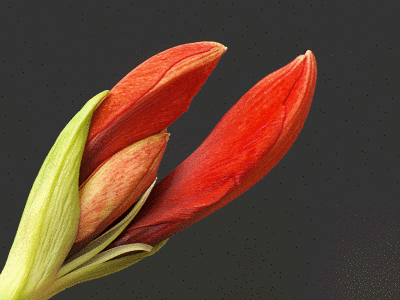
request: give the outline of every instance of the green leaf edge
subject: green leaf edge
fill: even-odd
[[[90,243],[83,249],[76,254],[68,261],[62,266],[57,275],[57,279],[62,277],[92,259],[104,249],[113,241],[117,238],[117,237],[129,224],[141,209],[148,197],[155,184],[157,178],[156,178],[140,199],[134,206],[127,216],[113,227]]]
[[[48,253],[55,249],[47,244],[55,238],[59,239],[58,235],[62,234],[63,238],[56,247],[67,248],[72,245],[78,226],[72,227],[65,231],[65,226],[52,226],[54,218],[61,219],[69,224],[79,216],[78,176],[81,158],[86,141],[91,119],[93,112],[100,102],[110,92],[106,90],[98,94],[88,101],[85,105],[70,121],[60,134],[45,159],[34,182],[30,193],[10,252],[0,278],[0,298],[7,297],[8,300],[19,299],[28,295],[30,287],[38,285],[45,286],[55,278],[49,278],[51,274],[55,272],[59,261],[62,262],[67,254],[62,258],[64,253],[58,257],[46,254],[42,247],[50,247]],[[75,208],[67,209],[61,204],[60,199],[64,199],[68,203],[78,202]],[[43,269],[41,275],[29,276],[35,268]],[[73,166],[72,175],[67,173],[64,166],[69,164]],[[52,230],[51,235],[42,232],[46,228]],[[54,196],[59,198],[58,202],[52,201]],[[22,270],[17,266],[22,264],[26,266]],[[31,232],[39,232],[34,238]],[[58,185],[65,180],[65,186]],[[58,203],[62,207],[55,207]],[[48,223],[44,227],[44,222]],[[45,261],[44,265],[41,260]]]
[[[112,258],[110,255],[110,260],[96,264],[91,264],[87,266],[80,268],[75,271],[68,274],[60,278],[54,282],[47,294],[43,296],[42,300],[46,300],[65,289],[79,283],[103,277],[113,273],[117,272],[130,266],[136,263],[145,258],[154,254],[162,248],[168,240],[167,239],[154,246],[150,252],[144,252],[131,255],[119,258]],[[132,244],[132,250],[135,245],[136,244]],[[114,248],[116,249],[124,246]]]

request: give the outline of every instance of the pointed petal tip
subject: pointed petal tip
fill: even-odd
[[[228,48],[222,44],[215,42],[216,45],[224,54]]]
[[[304,54],[299,55],[295,60],[300,60],[301,63],[305,58],[309,59],[313,61],[315,61],[315,57],[312,51],[311,50],[307,50]]]
[[[202,42],[208,44],[209,44],[217,48],[219,48],[225,52],[227,49],[227,47],[220,43],[212,41],[205,41],[207,42]]]
[[[313,61],[315,61],[315,57],[312,51],[311,50],[307,50],[304,56],[309,59]]]
[[[207,45],[211,46],[214,51],[218,54],[217,56],[219,57],[223,55],[226,51],[228,48],[222,44],[217,42],[209,41],[205,42],[199,42],[205,45]]]
[[[225,53],[228,48],[225,46],[221,44],[220,43],[221,48],[220,46],[222,53]]]
[[[310,65],[313,70],[312,72],[314,77],[316,77],[316,67],[317,69],[316,59],[312,51],[311,50],[307,50],[304,56],[306,57]]]
[[[307,50],[305,53],[305,54],[300,55],[293,61],[297,61],[298,66],[300,66],[300,63],[305,63],[301,65],[303,66],[311,72],[312,76],[315,77],[316,77],[316,59],[312,51],[311,50]]]

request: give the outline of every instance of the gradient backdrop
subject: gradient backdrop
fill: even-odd
[[[309,116],[296,142],[279,164],[255,186],[230,204],[174,236],[160,252],[121,272],[75,286],[57,295],[53,299],[298,299],[399,299],[399,244],[399,155],[399,31],[397,9],[387,1],[370,4],[364,2],[308,1],[241,1],[207,2],[197,1],[95,2],[43,1],[40,5],[14,1],[2,5],[0,12],[0,166],[0,226],[1,232],[0,269],[6,261],[31,186],[44,159],[61,130],[86,101],[99,92],[111,88],[128,72],[149,57],[173,46],[196,41],[216,41],[228,46],[227,51],[185,114],[169,128],[171,136],[158,176],[161,180],[199,146],[220,119],[255,83],[309,49],[315,54],[318,66],[318,82]]]

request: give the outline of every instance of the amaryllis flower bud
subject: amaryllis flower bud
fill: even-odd
[[[69,257],[84,247],[126,211],[150,185],[155,179],[160,162],[166,146],[167,134],[159,135],[155,138],[147,138],[162,131],[188,109],[189,104],[216,65],[219,59],[226,49],[223,45],[213,42],[199,42],[174,47],[152,57],[137,67],[127,75],[115,86],[94,111],[86,145],[81,162],[80,177],[81,215],[77,237]]]
[[[99,235],[113,222],[132,206],[132,205],[147,189],[155,179],[164,152],[166,148],[169,135],[168,133],[161,133],[137,142],[116,153],[93,172],[89,178],[80,186],[81,211],[77,236],[74,245],[70,252],[71,256],[81,249]]]
[[[166,128],[188,109],[189,104],[213,70],[226,49],[223,45],[213,42],[198,42],[174,47],[152,57],[140,65],[123,78],[111,91],[94,112],[85,150],[83,156],[80,173],[80,184],[103,162],[112,155],[128,146],[134,142],[155,134]]]
[[[154,188],[146,203],[134,220],[108,248],[138,242],[154,245],[176,233],[225,205],[244,192],[268,173],[286,153],[294,142],[304,124],[310,107],[316,84],[316,61],[311,51],[307,51],[305,55],[301,55],[284,67],[266,77],[259,82],[240,99],[236,105],[232,107],[198,149]]]
[[[0,276],[0,299],[15,300],[46,300],[64,289],[81,282],[101,277],[123,269],[155,253],[165,244],[169,237],[228,203],[248,189],[269,172],[287,152],[300,132],[309,111],[316,83],[316,62],[311,50],[298,57],[288,65],[266,77],[253,87],[224,117],[198,149],[154,188],[157,171],[168,141],[167,127],[187,109],[190,102],[212,71],[226,48],[220,44],[212,42],[202,42],[179,46],[163,52],[151,58],[132,71],[110,91],[105,91],[92,98],[64,129],[49,153],[34,183],[25,208],[17,234],[5,266]]]
[[[154,56],[136,68],[118,83],[111,91],[102,92],[89,101],[61,133],[46,159],[31,190],[18,231],[5,266],[0,276],[0,299],[15,300],[28,299],[32,300],[47,299],[66,288],[80,282],[104,276],[126,267],[158,251],[167,241],[160,243],[154,247],[140,243],[126,245],[107,251],[103,251],[122,231],[136,215],[146,200],[155,183],[156,175],[168,138],[166,128],[184,112],[188,109],[190,102],[212,71],[227,47],[214,42],[201,42],[178,46]],[[121,261],[113,259],[126,253],[130,254]],[[138,250],[146,252],[137,254]],[[122,220],[116,220],[122,215]]]

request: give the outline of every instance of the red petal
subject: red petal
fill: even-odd
[[[120,150],[137,141],[157,133],[167,127],[188,109],[190,102],[211,73],[219,59],[226,50],[223,45],[213,42],[200,42],[180,46],[169,49],[149,59],[140,65],[123,78],[110,92],[94,112],[86,146],[83,156],[80,173],[80,184],[105,160]]]
[[[286,66],[266,77],[253,87],[224,117],[199,148],[161,182],[156,186],[142,209],[131,224],[109,248],[130,243],[139,242],[154,245],[167,238],[226,204],[247,190],[270,171],[287,152],[302,128],[310,107],[316,81],[316,61],[310,50]]]

